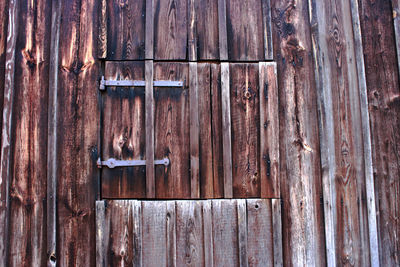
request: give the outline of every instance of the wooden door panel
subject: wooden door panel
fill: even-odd
[[[134,160],[145,159],[145,114],[144,87],[107,87],[102,96],[102,159],[114,158],[120,160]],[[102,168],[102,196],[106,198],[144,198],[146,194],[145,165],[140,167]],[[107,62],[105,69],[105,80],[144,80],[144,62]]]

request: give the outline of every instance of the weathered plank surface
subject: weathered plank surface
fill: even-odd
[[[218,50],[219,43],[219,39],[218,35],[219,31],[218,26],[218,1],[214,0],[194,0],[195,12],[196,35],[197,51],[197,60],[210,60],[219,58],[219,48]]]
[[[249,0],[245,1],[239,0],[226,0],[226,20],[228,47],[228,54],[229,60],[239,61],[264,60],[264,35],[263,26],[262,1],[258,0]]]
[[[155,178],[154,155],[155,151],[154,146],[154,108],[154,90],[153,86],[154,74],[154,66],[152,60],[147,60],[145,63],[145,120],[146,146],[146,196],[149,198],[155,198]],[[137,129],[137,131],[141,128]]]
[[[274,236],[275,233],[280,233],[280,219],[279,206],[274,205],[274,200],[266,199],[257,199],[249,200],[241,199],[239,200],[204,200],[156,201],[116,200],[96,201],[96,210],[97,266],[122,266],[127,265],[142,266],[282,266],[282,260],[280,235]],[[276,203],[280,204],[279,199]]]
[[[316,94],[312,61],[308,1],[271,1],[272,9],[274,52],[277,62],[278,71],[280,140],[282,140],[280,148],[281,195],[283,199],[282,217],[284,265],[296,265],[300,266],[309,265],[321,266],[325,264],[325,257],[323,223],[323,212],[320,201],[321,185],[318,125],[316,102]]]
[[[211,101],[212,123],[212,142],[213,164],[213,176],[214,194],[214,198],[224,198],[224,175],[223,144],[223,140],[222,115],[222,99],[221,76],[221,64],[211,64],[211,78],[210,76],[211,84],[210,83],[211,91]]]
[[[400,95],[399,78],[396,57],[396,46],[400,44],[393,34],[393,18],[395,23],[395,30],[398,25],[398,1],[392,1],[393,13],[389,1],[370,1],[366,0],[359,2],[360,17],[364,55],[370,120],[372,143],[372,159],[375,184],[380,262],[381,266],[395,266],[400,264],[400,225],[399,221],[400,215],[400,204],[399,200],[400,188],[400,164],[399,160],[400,142]]]
[[[395,37],[395,39],[396,43],[395,43],[397,54],[398,72],[400,78],[400,1],[398,0],[392,0],[392,11],[394,23]]]
[[[265,60],[270,60],[274,59],[273,50],[272,30],[271,13],[271,5],[270,0],[261,0],[262,2],[262,18],[263,24],[264,56]]]
[[[230,110],[231,122],[230,124],[231,128],[232,141],[231,145],[232,149],[232,174],[233,196],[238,197],[255,197],[260,196],[259,159],[259,124],[260,118],[259,95],[259,69],[258,64],[247,64],[235,63],[229,65],[229,82],[230,86],[229,91]],[[229,150],[224,147],[224,153],[229,153]],[[223,125],[223,131],[226,131]]]
[[[62,21],[60,29],[60,38],[58,90],[58,100],[57,159],[59,168],[57,170],[57,253],[56,260],[58,265],[65,266],[71,265],[76,266],[90,266],[95,264],[95,237],[94,233],[95,225],[95,199],[99,172],[96,165],[99,121],[98,94],[98,75],[99,65],[96,61],[97,50],[95,45],[97,41],[98,1],[90,0],[82,1],[62,1]]]
[[[259,157],[260,171],[259,177],[260,181],[260,194],[262,198],[280,198],[279,145],[279,116],[273,115],[278,113],[278,98],[277,71],[275,63],[259,63],[259,84],[260,122],[259,126],[260,132],[260,153]]]
[[[6,43],[5,59],[4,86],[3,107],[2,132],[0,158],[0,265],[7,266],[9,218],[10,211],[9,198],[9,190],[11,175],[10,171],[11,159],[11,146],[12,120],[13,102],[15,86],[15,64],[16,52],[18,16],[19,10],[19,1],[15,0],[10,0],[8,4],[8,27]]]
[[[211,84],[211,64],[205,63],[197,63],[198,81],[198,91],[199,123],[199,138],[200,136],[199,145],[200,169],[200,198],[210,198],[214,197],[214,187],[213,164],[213,160],[212,127],[212,121],[215,117],[212,113]]]
[[[129,0],[127,1],[107,1],[106,12],[106,27],[105,31],[107,36],[106,45],[107,52],[106,57],[107,60],[134,60],[143,59],[145,56],[145,26],[146,0]]]
[[[102,92],[102,148],[102,160],[113,158],[120,160],[141,160],[145,159],[146,148],[145,117],[145,87],[107,87],[105,93]],[[102,197],[107,198],[142,198],[146,196],[146,166],[130,167],[110,169],[106,167],[102,169]],[[144,80],[145,77],[144,62],[107,62],[105,65],[105,80]]]
[[[189,89],[189,67],[187,63],[166,63],[154,63],[154,80],[159,80],[184,81],[184,87],[160,87],[154,89],[155,121],[154,120],[155,142],[155,159],[161,159],[168,156],[170,163],[168,166],[160,165],[155,166],[156,172],[155,176],[156,184],[156,198],[172,198],[177,199],[190,198],[191,191],[190,184],[190,174],[189,170],[190,166],[190,128]]]
[[[333,255],[328,253],[328,265],[346,265],[346,264],[367,266],[371,264],[369,246],[367,209],[365,185],[366,176],[364,167],[365,163],[363,155],[363,142],[359,93],[359,84],[357,78],[357,71],[352,24],[350,1],[328,1],[322,2],[314,1],[311,24],[316,25],[313,36],[316,65],[316,74],[317,86],[319,94],[321,120],[321,146],[327,148],[321,150],[321,156],[326,163],[322,167],[323,175],[323,186],[328,188],[324,189],[326,202],[330,202],[325,212],[332,214],[327,214],[327,244],[328,251],[334,250]],[[329,223],[333,216],[333,230]],[[333,236],[328,236],[333,232]]]
[[[46,191],[42,188],[46,188],[47,144],[47,111],[49,72],[49,43],[45,39],[50,33],[51,17],[47,15],[51,9],[51,1],[19,1],[19,12],[27,15],[18,17],[18,36],[15,51],[15,76],[13,105],[16,107],[13,113],[13,131],[11,135],[12,157],[10,175],[11,180],[10,185],[9,203],[10,207],[9,220],[9,246],[8,266],[34,265],[38,266],[45,265],[46,259]]]
[[[9,13],[8,0],[5,0],[0,2],[0,37],[0,92],[0,114],[2,114],[3,107],[4,89],[5,66],[6,52],[7,39],[8,20],[9,16],[8,15]],[[0,116],[0,128],[1,130],[3,116]],[[1,135],[0,137],[0,143],[1,141]]]
[[[154,0],[154,59],[184,60],[187,59],[188,29],[188,0]]]

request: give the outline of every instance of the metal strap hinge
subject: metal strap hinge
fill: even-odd
[[[106,80],[105,81],[104,76],[102,76],[99,89],[101,90],[105,90],[105,87],[108,86],[131,87],[145,87],[145,81],[141,80]],[[156,87],[182,87],[183,85],[183,81],[175,81],[160,80],[156,81],[153,81],[153,86]]]
[[[113,158],[103,161],[99,158],[97,162],[98,169],[99,168],[103,168],[101,167],[105,166],[109,168],[122,167],[141,166],[145,166],[146,164],[146,160],[117,160]],[[154,165],[163,165],[168,166],[170,162],[168,158],[165,158],[161,160],[154,160]]]

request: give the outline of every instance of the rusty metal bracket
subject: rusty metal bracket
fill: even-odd
[[[105,90],[106,86],[110,86],[129,87],[145,87],[145,81],[141,80],[105,80],[103,75],[100,81],[100,83],[99,90]],[[163,80],[153,81],[153,86],[156,87],[182,87],[183,85],[183,81],[173,81]]]
[[[146,164],[146,160],[117,160],[113,158],[103,161],[99,158],[98,159],[97,164],[98,168],[103,168],[101,167],[105,166],[109,168],[122,167],[143,166],[147,165]],[[161,160],[154,160],[154,165],[163,165],[167,166],[171,163],[170,162],[168,158],[165,158]]]

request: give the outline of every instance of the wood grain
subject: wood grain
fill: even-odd
[[[0,265],[7,266],[9,219],[10,210],[9,197],[9,190],[11,175],[10,170],[11,162],[11,142],[13,110],[13,103],[15,87],[15,64],[17,36],[18,9],[19,1],[15,0],[10,0],[8,3],[8,26],[5,57],[4,90],[3,105],[2,133],[0,157],[0,229]]]
[[[14,108],[13,117],[13,130],[11,136],[12,157],[10,165],[10,184],[9,203],[10,207],[9,220],[9,247],[8,266],[33,265],[40,266],[46,264],[46,201],[46,182],[47,150],[47,115],[49,68],[49,44],[44,37],[50,35],[51,17],[47,16],[51,9],[51,1],[20,1],[19,6],[19,12],[27,15],[19,17],[17,22],[18,26],[17,41],[15,49],[15,66],[14,97],[13,104]]]
[[[398,0],[392,0],[392,11],[394,24],[395,36],[395,43],[397,55],[397,59],[399,76],[400,78],[400,1]]]
[[[57,216],[56,211],[57,205],[56,201],[57,183],[57,131],[57,119],[58,109],[57,105],[58,101],[58,84],[59,48],[60,29],[61,17],[61,1],[53,1],[52,6],[51,31],[49,69],[49,81],[48,104],[48,127],[47,132],[48,136],[47,143],[47,204],[46,209],[47,221],[46,219],[47,227],[47,266],[52,267],[56,266],[56,254],[57,240],[56,231],[57,224],[56,220]]]
[[[121,160],[142,160],[146,158],[146,149],[151,148],[151,144],[146,145],[146,139],[152,135],[146,135],[145,128],[145,118],[148,113],[145,114],[145,88],[141,87],[106,87],[106,91],[102,95],[102,156],[102,160],[113,158]],[[107,198],[142,198],[146,197],[146,166],[138,167],[125,167],[110,169],[106,167],[102,168],[102,197]],[[144,80],[145,76],[145,67],[143,62],[137,62],[133,61],[125,62],[116,62],[114,61],[105,63],[105,80]]]
[[[278,95],[277,74],[276,63],[259,63],[259,83],[260,123],[259,130],[260,128],[260,176],[260,194],[262,198],[279,198],[280,196],[279,148],[279,117],[273,114],[278,114]]]
[[[264,60],[264,41],[262,5],[261,0],[249,0],[245,1],[237,0],[226,0],[226,16],[227,38],[228,58],[232,61],[259,61]],[[220,39],[222,37],[220,32]]]
[[[211,64],[211,85],[211,102],[212,124],[211,131],[212,129],[212,142],[213,164],[213,176],[214,198],[224,198],[224,172],[223,147],[222,108],[222,99],[221,76],[221,64]]]
[[[0,77],[2,77],[2,80],[0,82],[0,111],[2,115],[3,107],[4,89],[5,83],[4,85],[5,71],[6,49],[7,41],[8,19],[9,9],[8,5],[9,1],[5,0],[0,2],[0,37]],[[3,116],[0,116],[0,129],[2,126],[2,122]],[[1,141],[1,135],[0,137],[0,143]]]
[[[195,0],[188,0],[188,19],[189,17],[188,24],[188,55],[189,61],[197,61],[197,10],[195,4]]]
[[[237,209],[236,200],[212,200],[212,207],[213,229],[213,246],[214,266],[239,266],[238,230]]]
[[[219,59],[219,39],[218,16],[218,1],[212,0],[195,0],[196,26],[197,60],[212,60]]]
[[[107,20],[107,26],[106,30],[107,37],[106,42],[107,40],[107,60],[136,60],[145,58],[145,40],[146,16],[145,18],[146,5],[145,0],[127,0],[125,1],[107,1],[106,14]],[[103,34],[104,28],[105,27],[101,26],[101,32],[98,34]],[[103,19],[103,14],[100,15]]]
[[[368,231],[367,204],[365,198],[365,163],[364,158],[359,156],[364,154],[358,80],[352,78],[357,76],[357,69],[354,48],[354,39],[352,27],[351,11],[349,2],[343,2],[339,3],[327,1],[323,3],[316,1],[313,15],[318,30],[312,35],[316,46],[314,55],[317,63],[321,70],[316,69],[317,89],[323,95],[319,97],[322,117],[321,144],[329,148],[321,150],[321,157],[327,159],[328,163],[322,170],[329,176],[324,179],[324,186],[333,186],[334,194],[325,199],[331,203],[334,221],[333,222],[334,228],[328,231],[334,231],[335,261],[329,257],[328,264],[350,265],[370,265],[370,257]],[[325,185],[326,179],[329,179],[328,185]],[[333,189],[327,189],[323,191],[330,191]],[[326,34],[329,30],[330,36]],[[325,129],[324,125],[329,125]]]
[[[204,266],[211,267],[213,266],[213,235],[212,214],[212,200],[204,200],[206,201],[202,201],[202,206],[203,228],[203,236],[204,256]]]
[[[190,113],[190,174],[191,198],[193,199],[200,198],[200,173],[199,144],[200,140],[199,133],[200,129],[199,120],[199,99],[198,76],[198,72],[197,63],[193,62],[189,62],[189,91]]]
[[[246,267],[249,265],[248,262],[248,228],[247,219],[248,221],[247,213],[247,209],[246,200],[244,199],[238,199],[237,202],[237,213],[238,235],[238,242],[239,258],[239,262],[240,266]]]
[[[274,258],[275,245],[271,237],[274,237],[273,232],[271,200],[247,199],[247,227],[248,231],[247,238],[247,258],[249,266],[273,266]]]
[[[272,216],[273,238],[273,244],[274,262],[274,266],[276,267],[280,266],[279,267],[283,266],[282,234],[282,222],[281,203],[281,199],[271,199],[272,212]]]
[[[186,60],[188,57],[187,53],[188,35],[188,7],[187,0],[154,0],[154,57],[158,60]]]
[[[263,27],[264,47],[264,59],[267,60],[272,60],[274,59],[273,50],[272,29],[271,12],[271,5],[270,0],[262,0],[262,15]]]
[[[397,26],[393,27],[393,22],[398,23],[398,1],[392,1],[392,7],[389,1],[376,1],[359,1],[360,17],[365,66],[366,82],[372,141],[372,157],[375,186],[378,230],[379,252],[379,258],[381,266],[395,266],[400,264],[400,241],[399,237],[400,225],[399,221],[400,213],[399,193],[400,187],[400,164],[399,160],[400,124],[400,91],[398,69],[398,61],[396,61],[396,46],[398,42],[393,33]]]
[[[232,151],[232,172],[233,196],[241,198],[250,197],[260,197],[260,180],[259,175],[260,171],[259,160],[259,132],[260,116],[259,99],[260,93],[258,72],[259,72],[258,64],[236,63],[231,63],[229,73],[229,82],[230,86],[229,90],[230,112],[231,123],[222,129],[231,128],[232,141],[231,145]],[[230,153],[224,145],[224,153]]]
[[[95,245],[95,220],[94,216],[96,191],[98,187],[99,173],[96,163],[99,154],[97,148],[99,128],[98,85],[99,65],[96,61],[97,55],[97,49],[93,44],[97,43],[98,11],[98,1],[90,0],[63,2],[61,15],[63,20],[69,23],[61,23],[60,32],[60,38],[58,86],[58,92],[57,153],[57,166],[63,166],[57,169],[57,194],[58,198],[57,205],[57,265],[90,266],[94,265],[96,252]]]
[[[231,130],[231,119],[230,96],[230,84],[229,63],[221,63],[221,100],[222,104],[221,108],[222,120],[222,139],[223,147],[222,145],[223,153],[224,187],[224,198],[233,198],[233,194],[232,167],[232,146],[231,137],[232,139]]]
[[[219,46],[219,60],[224,61],[228,60],[228,50],[227,21],[226,23],[227,17],[226,4],[226,0],[218,0],[218,29],[219,36],[218,34]]]
[[[106,58],[107,56],[107,18],[108,20],[107,11],[107,1],[105,0],[101,0],[101,4],[99,6],[99,17],[98,38],[98,57],[101,58]]]
[[[167,225],[166,221],[167,217],[167,205],[166,201],[142,201],[142,210],[143,214],[142,223],[143,227],[142,232],[142,252],[143,266],[167,266],[167,252],[166,248],[167,244]]]
[[[318,266],[325,265],[324,232],[322,227],[323,223],[323,209],[320,201],[321,193],[321,185],[318,120],[316,102],[316,93],[313,62],[310,56],[312,52],[310,33],[309,12],[308,2],[300,0],[295,3],[291,1],[271,1],[273,27],[274,53],[276,57],[278,70],[280,140],[282,140],[280,148],[281,195],[283,199],[282,217],[283,243],[284,265],[314,265]]]
[[[154,119],[154,89],[153,89],[154,71],[153,60],[147,60],[145,64],[145,79],[146,83],[145,90],[145,121],[146,143],[146,196],[149,198],[153,198],[156,196],[155,181],[155,175],[154,156],[155,152],[154,135],[155,130],[154,127],[155,124]]]
[[[199,118],[199,134],[200,138],[199,142],[200,176],[200,198],[213,198],[214,196],[213,164],[212,123],[213,116],[212,111],[211,86],[211,64],[207,63],[197,63],[198,81],[198,96]]]
[[[184,87],[163,87],[155,88],[154,93],[155,117],[155,159],[161,159],[165,157],[169,158],[170,163],[167,167],[163,165],[157,165],[155,174],[156,186],[156,198],[163,198],[182,199],[190,198],[191,193],[189,164],[190,160],[190,133],[189,86],[189,67],[187,63],[176,63],[162,62],[154,64],[154,80],[184,81]]]
[[[154,0],[146,0],[146,4],[145,25],[145,59],[154,59]]]

